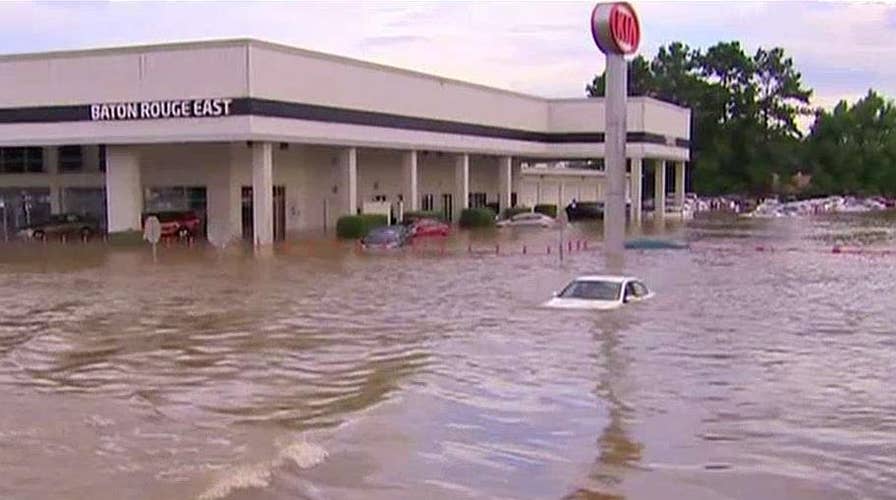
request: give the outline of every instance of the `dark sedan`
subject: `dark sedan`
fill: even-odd
[[[567,219],[571,221],[593,219],[599,219],[603,218],[604,208],[604,204],[601,202],[578,202],[569,205],[565,208]]]

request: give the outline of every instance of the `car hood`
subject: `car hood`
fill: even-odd
[[[554,298],[542,304],[542,307],[562,309],[574,309],[597,310],[611,310],[621,307],[622,303],[618,301],[608,301],[566,298]]]

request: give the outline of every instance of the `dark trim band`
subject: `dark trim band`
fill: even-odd
[[[271,117],[411,130],[556,144],[569,143],[603,143],[606,139],[604,133],[575,132],[557,133],[538,132],[453,121],[415,117],[386,113],[256,98],[233,98],[230,116],[248,116]],[[90,105],[69,105],[65,106],[49,106],[0,109],[0,124],[74,122],[91,121]],[[686,139],[669,137],[645,132],[628,132],[626,142],[658,144],[687,148],[690,142]]]

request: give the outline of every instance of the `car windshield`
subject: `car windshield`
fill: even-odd
[[[365,242],[377,244],[382,243],[386,243],[398,240],[400,238],[398,230],[394,229],[378,229],[370,232],[364,239]]]
[[[596,300],[614,301],[620,297],[621,283],[604,281],[582,281],[575,281],[568,285],[559,296],[561,298],[570,298]]]

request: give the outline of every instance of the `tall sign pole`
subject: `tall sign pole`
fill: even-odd
[[[626,210],[625,200],[626,144],[627,126],[626,121],[627,81],[627,68],[625,56],[636,53],[640,40],[640,26],[638,18],[632,6],[625,2],[597,3],[592,13],[591,20],[592,35],[598,47],[606,56],[605,85],[605,151],[604,160],[607,183],[604,216],[604,246],[607,270],[621,274],[624,266],[624,245]]]

